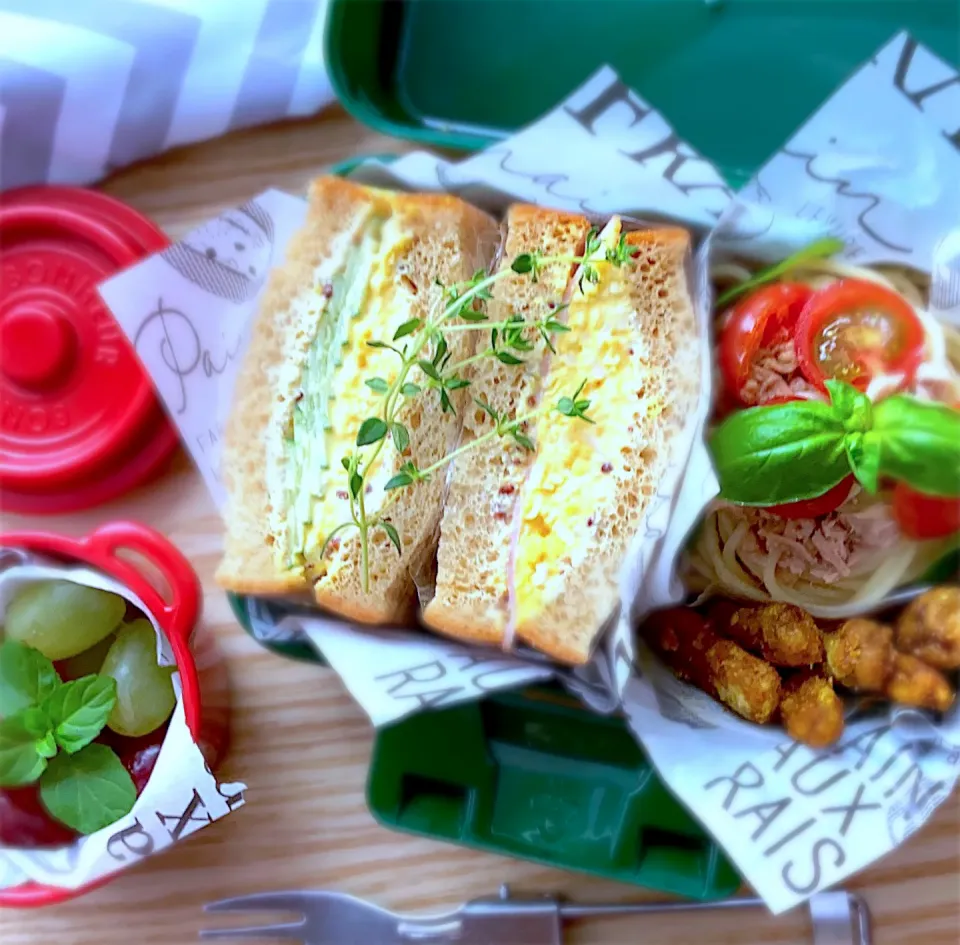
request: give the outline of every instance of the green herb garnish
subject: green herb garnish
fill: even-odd
[[[104,727],[117,699],[116,681],[111,677],[94,674],[63,684],[50,660],[34,648],[10,639],[0,645],[0,787],[19,787],[39,781],[40,798],[50,815],[85,836],[113,823],[132,809],[137,794],[132,780],[116,753],[105,745],[91,744]]]
[[[556,304],[543,319],[529,319],[515,312],[502,321],[490,322],[483,305],[491,299],[494,283],[515,273],[537,281],[546,265],[557,262],[580,267],[580,283],[600,280],[596,259],[602,247],[599,232],[591,229],[582,256],[549,256],[536,252],[519,254],[511,263],[491,275],[479,269],[469,281],[443,288],[440,299],[427,319],[410,319],[397,328],[390,342],[368,341],[369,346],[394,352],[400,359],[399,370],[391,382],[377,376],[365,380],[366,386],[383,397],[379,414],[363,420],[355,438],[356,450],[342,459],[350,500],[350,520],[340,524],[327,536],[320,554],[324,556],[333,539],[344,531],[357,529],[361,545],[363,591],[369,591],[369,538],[381,529],[400,554],[403,540],[389,519],[389,507],[399,490],[428,479],[463,453],[496,438],[508,438],[529,451],[536,447],[525,426],[550,409],[570,418],[593,424],[587,413],[591,400],[581,397],[586,380],[571,395],[560,398],[556,404],[546,404],[522,415],[502,416],[488,404],[474,400],[494,421],[491,430],[455,449],[425,469],[418,469],[413,462],[405,462],[384,486],[388,495],[375,515],[368,513],[365,503],[366,484],[381,455],[384,444],[390,440],[402,457],[409,449],[411,433],[397,418],[406,400],[423,396],[437,396],[442,412],[457,412],[452,394],[471,385],[465,369],[484,359],[492,358],[509,367],[523,368],[526,355],[535,348],[530,337],[540,336],[554,353],[553,336],[570,330],[560,317],[565,306]],[[477,353],[458,362],[452,362],[447,337],[459,331],[488,331],[490,344]],[[627,244],[625,234],[615,246],[607,248],[602,258],[617,268],[631,262],[637,250]]]
[[[777,280],[812,259],[829,258],[842,250],[845,245],[843,241],[834,237],[828,237],[813,242],[781,261],[759,271],[749,279],[725,290],[716,300],[716,307],[722,307],[744,294],[760,286]]]
[[[732,414],[717,427],[709,442],[724,499],[743,505],[764,506],[784,504],[819,497],[852,473],[867,492],[876,493],[881,476],[900,480],[924,493],[942,496],[960,496],[960,411],[904,394],[893,395],[874,405],[863,393],[847,383],[829,379],[826,383],[831,403],[807,400],[748,408]]]

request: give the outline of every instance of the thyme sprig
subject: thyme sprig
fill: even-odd
[[[327,537],[320,554],[325,556],[332,541],[343,532],[355,528],[359,532],[363,590],[369,591],[369,540],[380,529],[399,552],[404,549],[401,538],[388,513],[400,490],[428,480],[464,453],[497,438],[506,438],[533,452],[535,444],[525,431],[528,423],[549,411],[588,423],[594,422],[587,412],[592,402],[581,396],[586,380],[570,395],[516,417],[501,413],[478,397],[472,402],[494,421],[489,430],[422,469],[407,459],[384,485],[386,496],[374,514],[366,509],[367,484],[387,442],[392,442],[400,457],[409,456],[410,430],[397,418],[406,401],[419,397],[437,395],[442,412],[457,413],[451,395],[472,385],[464,370],[490,357],[507,366],[521,368],[535,346],[530,335],[539,335],[554,354],[554,336],[571,330],[561,317],[566,305],[555,304],[544,318],[529,319],[516,312],[499,321],[490,321],[485,309],[497,281],[512,274],[527,275],[536,283],[547,266],[554,263],[576,266],[579,285],[599,282],[598,262],[602,259],[617,267],[630,263],[637,251],[622,235],[616,244],[604,247],[600,232],[593,228],[586,238],[583,255],[549,255],[539,252],[521,253],[508,265],[491,274],[479,269],[470,280],[447,287],[437,281],[442,290],[426,318],[412,318],[399,326],[389,341],[371,340],[366,345],[396,354],[400,364],[392,381],[378,376],[365,379],[366,386],[382,397],[378,414],[364,419],[356,433],[356,448],[340,460],[347,479],[351,518],[337,526]],[[453,362],[447,337],[465,331],[489,331],[489,344],[469,357]]]

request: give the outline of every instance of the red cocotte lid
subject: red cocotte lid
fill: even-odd
[[[66,187],[27,187],[0,195],[0,506],[9,511],[25,513],[65,512],[91,506],[115,497],[153,475],[176,447],[179,438],[162,410],[148,378],[118,325],[96,291],[96,284],[170,243],[161,230],[131,208],[98,192]]]

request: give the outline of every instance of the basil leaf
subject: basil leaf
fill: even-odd
[[[712,436],[709,444],[720,483],[722,497],[738,504],[765,506],[804,500],[819,496],[841,481],[850,471],[844,443],[845,434],[842,422],[833,406],[817,401],[794,401],[789,403],[749,408],[732,414],[721,423]]]
[[[815,241],[778,263],[761,270],[749,279],[728,289],[717,298],[716,305],[719,307],[760,286],[778,279],[810,259],[828,258],[843,250],[845,243],[841,240],[833,237],[829,237]]]
[[[37,779],[47,766],[46,757],[50,727],[45,712],[35,707],[28,707],[16,715],[0,720],[0,787],[16,787],[31,783]]]
[[[847,433],[844,442],[846,452],[850,466],[856,478],[868,493],[875,494],[879,487],[879,476],[881,449],[879,436],[875,433],[856,433]]]
[[[43,805],[54,818],[85,836],[112,824],[131,810],[136,799],[136,791],[133,781],[114,751],[102,744],[90,744],[75,754],[61,754],[52,760],[40,780],[40,795]]]
[[[50,719],[57,745],[68,753],[76,752],[91,742],[102,730],[116,702],[117,696],[116,680],[108,676],[90,675],[60,686],[45,702],[43,707]]]
[[[910,395],[901,394],[887,398],[874,406],[874,428],[880,439],[879,474],[903,481],[917,490],[928,494],[947,497],[960,496],[960,412],[944,405],[922,401]]]
[[[863,433],[871,429],[873,405],[867,396],[848,383],[830,379],[825,382],[832,403],[845,428],[849,432]]]
[[[7,718],[25,708],[38,705],[60,685],[60,679],[51,661],[34,648],[15,640],[6,640],[0,646],[0,718]]]

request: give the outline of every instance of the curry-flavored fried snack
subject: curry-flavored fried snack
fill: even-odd
[[[896,646],[899,651],[914,655],[929,665],[944,670],[960,669],[960,586],[944,586],[929,590],[912,601],[903,611],[896,624]]]
[[[721,637],[695,612],[686,608],[675,608],[652,615],[642,631],[651,647],[678,677],[694,684],[749,721],[764,724],[772,718],[780,703],[780,678],[772,666],[747,652],[737,644]]]
[[[738,608],[732,615],[726,628],[716,626],[718,632],[729,637],[749,651],[757,654],[776,666],[789,667],[810,667],[823,661],[824,653],[820,631],[810,614],[795,605],[784,603],[770,603],[763,606]]]
[[[814,748],[822,748],[833,744],[841,737],[844,727],[843,702],[834,690],[832,680],[819,672],[801,672],[784,680],[780,708],[781,720],[786,731],[794,740]]]
[[[891,628],[866,618],[854,618],[844,622],[837,631],[823,634],[827,668],[836,681],[845,687],[858,692],[884,692],[892,669],[895,652],[893,646],[893,633]]]
[[[891,674],[884,693],[893,701],[900,704],[946,712],[954,702],[955,694],[947,680],[940,671],[909,654],[895,653]]]

